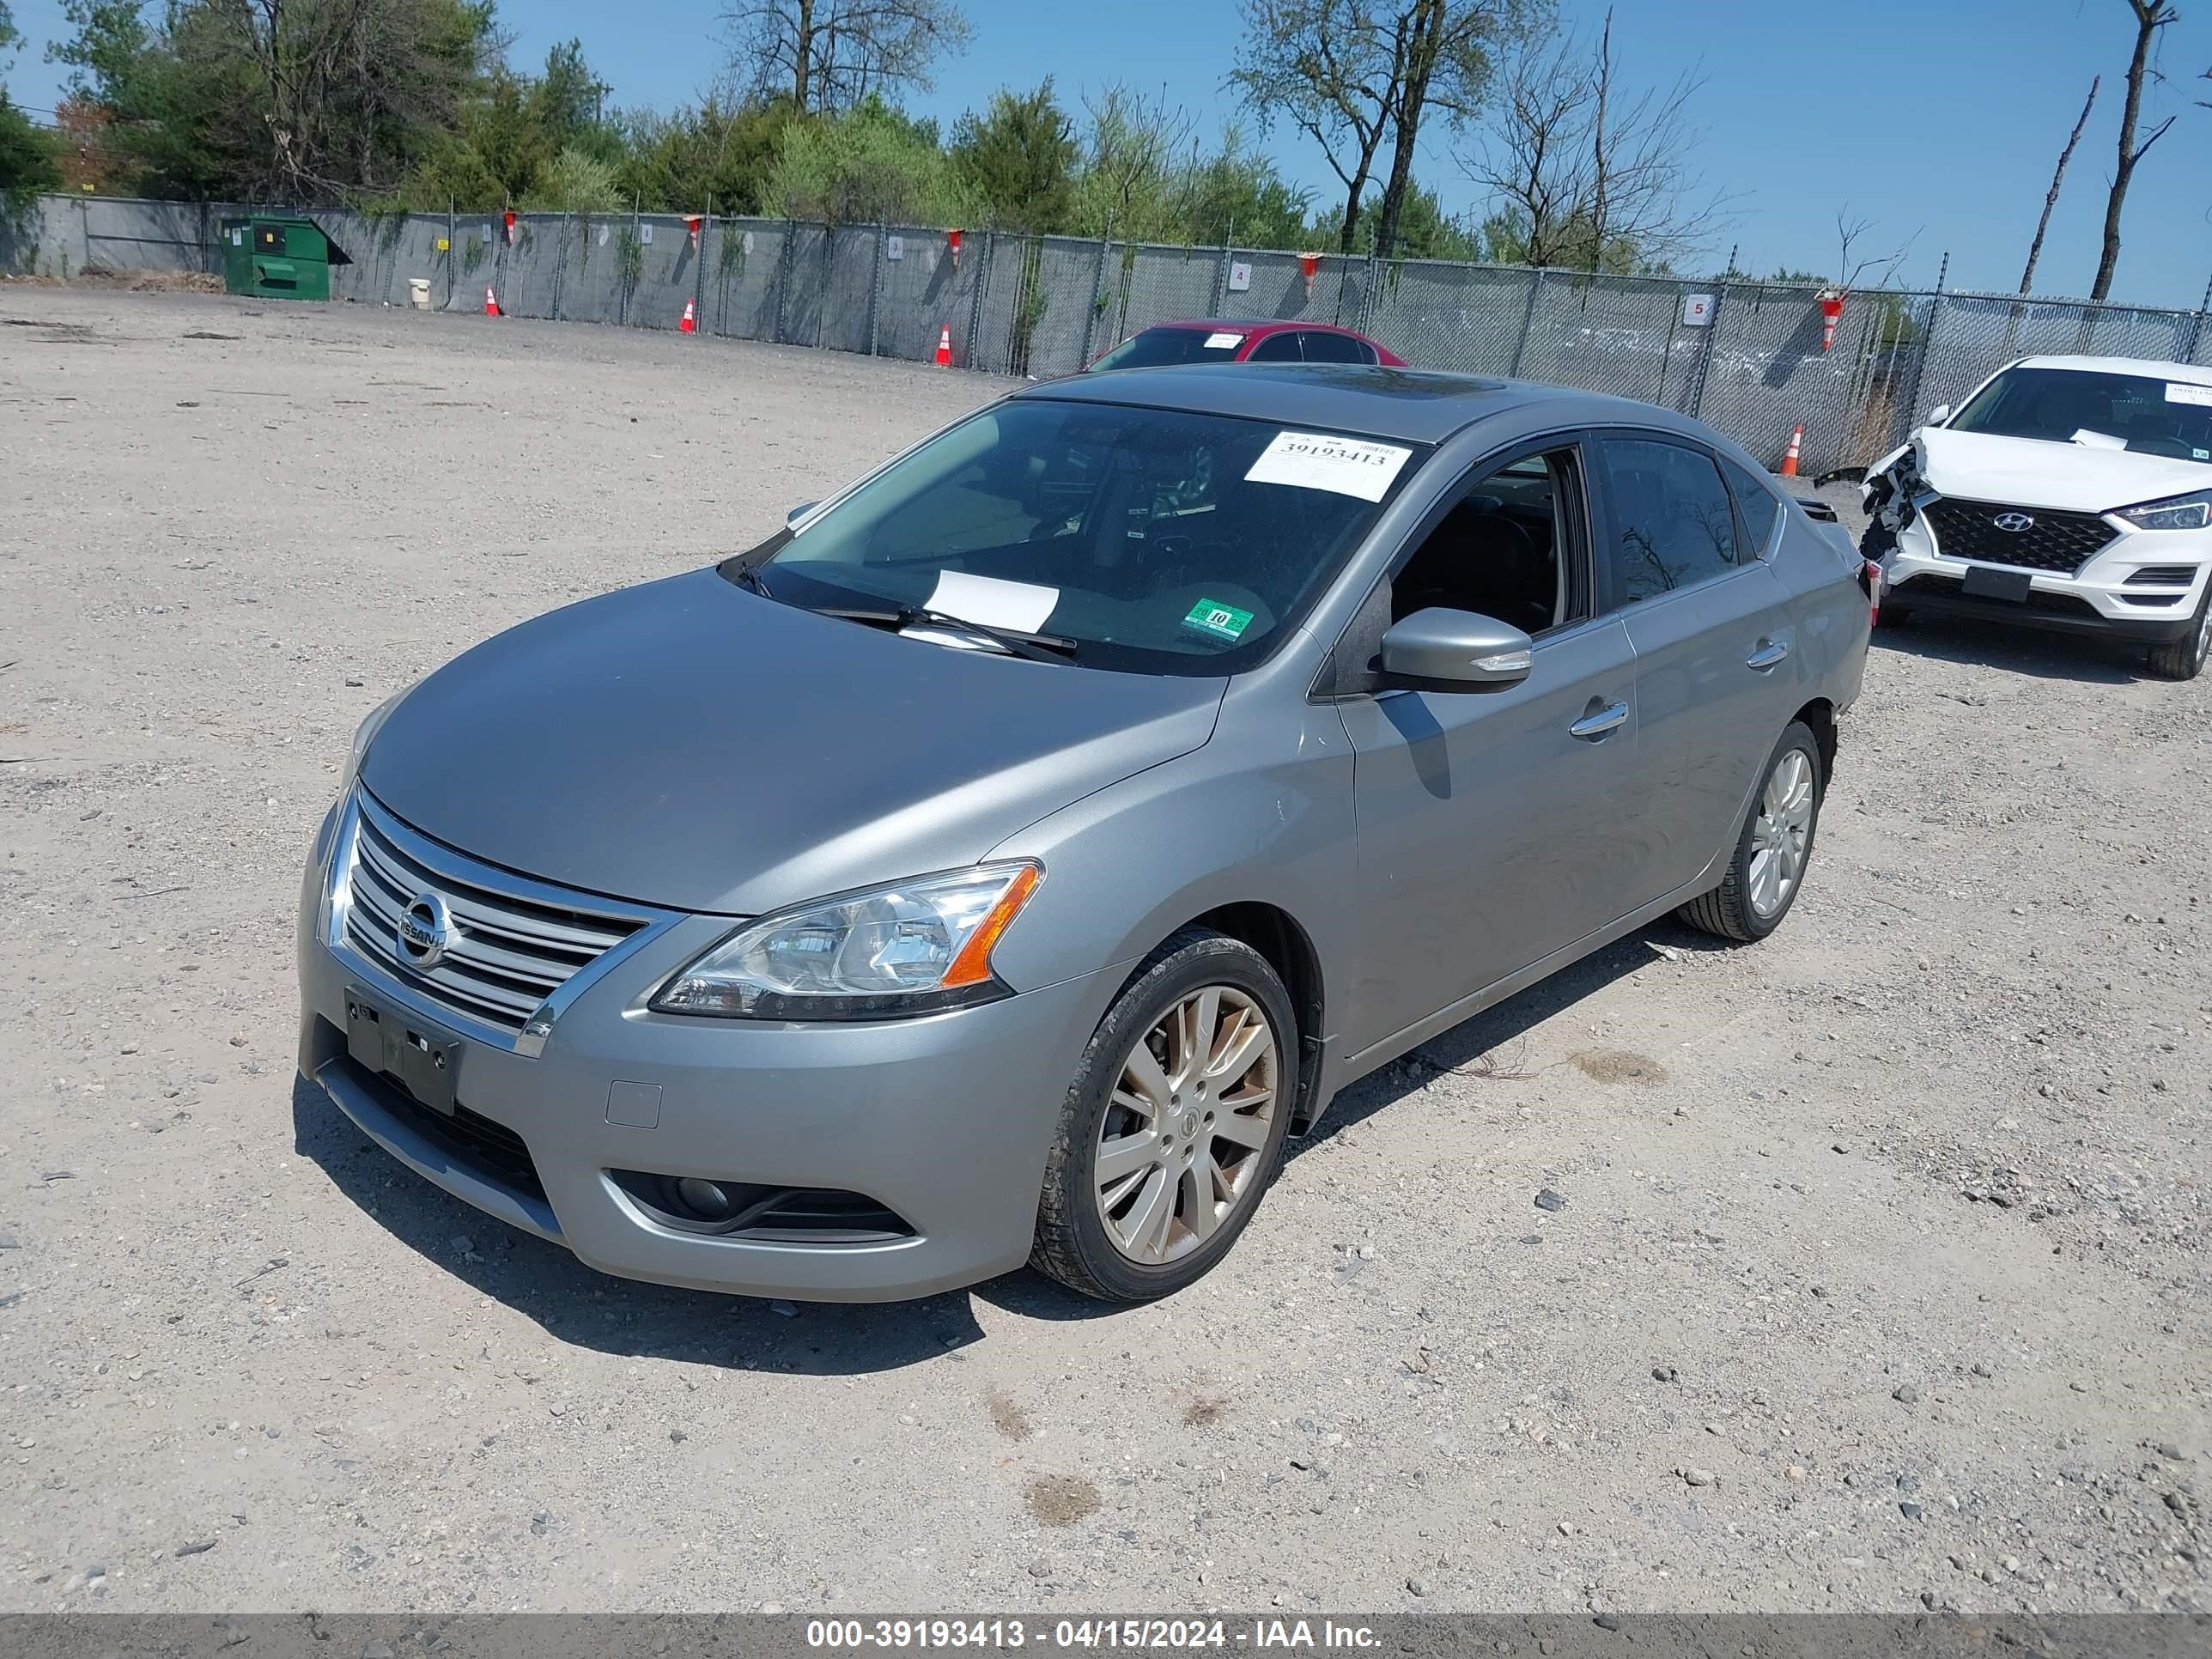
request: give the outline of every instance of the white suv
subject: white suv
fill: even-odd
[[[1881,622],[1896,623],[1915,611],[1965,615],[2040,628],[2098,633],[2146,644],[2152,672],[2179,681],[2195,678],[2212,646],[2212,367],[2090,356],[2034,356],[2010,364],[1984,380],[1957,410],[1940,406],[1901,448],[1869,468],[1863,490],[1871,521],[1861,549],[1885,571]]]

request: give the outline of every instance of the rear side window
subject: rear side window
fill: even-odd
[[[1731,461],[1723,460],[1723,470],[1735,495],[1744,538],[1743,553],[1747,560],[1759,558],[1771,544],[1773,532],[1781,511],[1781,503],[1763,480]]]
[[[1249,362],[1294,362],[1301,361],[1298,335],[1295,332],[1286,331],[1267,336],[1256,344],[1244,361]]]
[[[1304,335],[1304,357],[1308,362],[1334,362],[1373,364],[1377,361],[1372,349],[1358,340],[1346,335],[1315,331]]]
[[[1725,574],[1737,562],[1735,518],[1729,494],[1714,460],[1698,451],[1658,440],[1607,438],[1603,444],[1612,489],[1615,531],[1610,557],[1622,604],[1636,604]]]

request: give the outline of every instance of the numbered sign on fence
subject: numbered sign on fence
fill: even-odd
[[[1685,326],[1705,326],[1711,322],[1715,297],[1709,294],[1690,294],[1683,297],[1681,320]]]
[[[889,235],[885,242],[885,258],[889,262],[902,262],[904,251],[902,236]]]
[[[1249,261],[1232,261],[1229,266],[1227,288],[1230,292],[1245,292],[1250,289],[1252,283],[1252,267]]]

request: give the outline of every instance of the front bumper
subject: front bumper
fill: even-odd
[[[494,1217],[567,1247],[588,1266],[623,1277],[720,1291],[827,1301],[895,1300],[957,1288],[1021,1266],[1030,1251],[1047,1152],[1064,1092],[1111,989],[1090,975],[962,1012],[906,1021],[839,1024],[769,1024],[654,1015],[642,1006],[651,989],[725,932],[728,918],[682,917],[563,1006],[535,1056],[483,1039],[393,975],[329,939],[328,881],[346,805],[325,820],[301,894],[299,1070],[374,1140],[427,1179]],[[902,1218],[912,1235],[855,1242],[702,1235],[667,1224],[614,1179],[615,1170],[861,1194]],[[458,1042],[454,1095],[478,1136],[527,1148],[520,1176],[512,1158],[481,1156],[448,1120],[411,1102],[393,1080],[350,1059],[346,1032],[349,987]]]
[[[1919,514],[1897,534],[1894,548],[1882,559],[1885,599],[1902,608],[1989,620],[2032,629],[2096,635],[2149,644],[2172,642],[2192,635],[2212,570],[2212,532],[2126,531],[2094,552],[2071,574],[2028,570],[2029,592],[2024,602],[1969,595],[1961,587],[1968,573],[1978,568],[2014,568],[1946,555],[1925,514]],[[2181,567],[2192,573],[2187,580],[2146,580]]]

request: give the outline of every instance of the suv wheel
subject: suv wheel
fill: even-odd
[[[2148,662],[2152,672],[2160,678],[2178,681],[2194,680],[2212,653],[2212,583],[2208,583],[2206,594],[2200,601],[2194,632],[2185,639],[2149,647]]]
[[[1194,1282],[1223,1259],[1250,1218],[1279,1167],[1297,1084],[1298,1042],[1290,998],[1273,969],[1250,946],[1208,929],[1182,930],[1150,957],[1101,1022],[1064,1101],[1042,1194],[1031,1263],[1072,1289],[1106,1300],[1139,1303],[1170,1294]]]
[[[1757,942],[1773,932],[1795,902],[1810,861],[1825,783],[1818,741],[1808,726],[1794,720],[1786,729],[1770,759],[1762,788],[1747,814],[1722,884],[1676,912],[1681,920],[1702,930],[1738,942]]]

